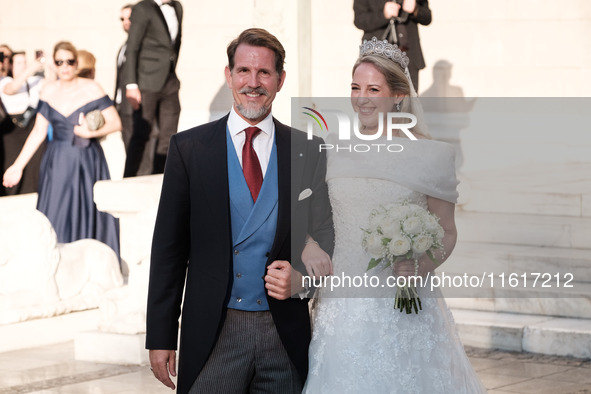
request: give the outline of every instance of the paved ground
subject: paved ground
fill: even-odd
[[[57,393],[78,394],[112,394],[116,393],[131,394],[172,393],[154,379],[147,366],[125,366],[93,363],[73,360],[74,349],[72,341],[64,344],[48,346],[12,352],[0,353],[0,394],[11,393],[22,393],[53,394]],[[540,394],[591,393],[591,360],[584,360],[569,358],[467,348],[466,350],[476,371],[491,394],[535,393]]]

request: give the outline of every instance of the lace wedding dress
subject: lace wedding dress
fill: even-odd
[[[354,288],[321,288],[314,312],[309,373],[304,393],[477,393],[486,392],[471,366],[458,336],[452,316],[441,294],[425,288],[418,289],[422,302],[422,310],[417,314],[407,314],[393,308],[396,287],[364,286]],[[333,212],[336,240],[333,258],[335,277],[361,277],[365,274],[377,276],[384,285],[392,270],[378,268],[365,272],[370,258],[363,250],[361,240],[372,210],[388,203],[407,201],[426,207],[427,194],[454,203],[457,197],[453,147],[443,143],[427,140],[412,141],[404,139],[395,139],[384,143],[399,143],[404,146],[403,152],[360,153],[343,151],[328,154],[327,180]]]

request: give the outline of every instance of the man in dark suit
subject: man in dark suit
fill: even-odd
[[[221,119],[175,135],[171,139],[153,240],[148,298],[146,347],[150,349],[150,361],[155,376],[167,386],[175,388],[169,374],[176,375],[175,360],[179,316],[182,309],[178,393],[239,392],[300,393],[307,375],[310,326],[307,301],[301,293],[301,271],[327,276],[332,270],[329,257],[323,250],[333,253],[334,233],[325,177],[326,157],[319,149],[321,139],[308,140],[305,133],[288,128],[271,116],[271,105],[285,78],[283,68],[285,53],[281,43],[264,29],[248,29],[228,46],[227,84],[232,90],[234,104],[230,113]],[[310,252],[317,257],[308,261]]]
[[[408,68],[415,91],[419,91],[419,70],[425,68],[425,63],[422,52],[418,30],[418,24],[430,25],[432,18],[427,0],[399,0],[395,1],[385,0],[354,0],[354,23],[356,27],[364,31],[363,40],[371,40],[374,36],[379,40],[388,39],[390,43],[395,43],[406,53],[410,60]],[[395,37],[390,36],[390,19],[394,20]]]
[[[117,67],[115,93],[114,99],[118,113],[121,119],[122,127],[122,135],[126,150],[128,149],[133,129],[133,110],[130,103],[126,98],[126,91],[123,73],[126,55],[127,41],[121,46],[117,56]],[[131,25],[132,4],[127,4],[121,8],[120,15],[120,19],[125,33],[128,33]]]
[[[134,116],[133,132],[128,149],[124,177],[136,176],[153,126],[157,125],[159,132],[154,156],[152,173],[163,173],[170,136],[177,132],[180,110],[179,92],[180,84],[175,72],[181,43],[181,38],[183,7],[177,0],[142,0],[132,8],[131,23],[127,42],[124,78],[126,85],[126,96],[134,110],[141,110],[141,116]]]

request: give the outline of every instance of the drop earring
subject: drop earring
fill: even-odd
[[[397,103],[396,106],[396,111],[399,112],[401,111],[400,103]]]

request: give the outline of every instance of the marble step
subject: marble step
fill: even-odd
[[[540,215],[581,217],[591,217],[591,184],[588,180],[588,175],[591,171],[591,163],[536,163],[527,165],[522,165],[506,168],[465,173],[460,176],[462,182],[459,187],[461,208],[466,211],[473,212],[533,214]]]
[[[449,259],[440,267],[439,271],[477,274],[504,273],[508,275],[514,273],[518,275],[533,272],[554,274],[559,273],[563,277],[572,273],[573,283],[591,283],[591,251],[587,249],[530,246],[520,245],[496,244],[480,242],[465,242],[459,241]]]
[[[591,318],[591,255],[588,250],[574,249],[529,247],[530,246],[477,243],[464,242],[457,245],[451,257],[437,271],[440,276],[445,275],[452,278],[465,276],[470,280],[475,279],[469,286],[462,288],[449,284],[443,290],[451,307],[462,309],[471,309],[492,312],[506,312],[568,317]],[[573,280],[569,283],[565,279],[572,275]],[[541,273],[534,284],[535,273]],[[559,282],[556,283],[555,274],[559,274]],[[468,281],[463,279],[462,285]],[[524,287],[524,272],[526,274]]]
[[[514,213],[487,213],[456,210],[456,223],[458,231],[458,242],[483,242],[499,244],[524,245],[569,248],[579,248],[583,249],[591,247],[591,217],[557,216]]]
[[[591,297],[587,296],[566,298],[562,297],[550,298],[552,297],[532,297],[529,292],[520,297],[493,297],[469,298],[465,297],[459,298],[446,298],[448,305],[454,309],[463,310],[473,310],[486,312],[526,314],[535,314],[540,316],[553,317],[578,318],[591,319]]]
[[[483,348],[530,352],[550,355],[569,356],[580,358],[591,358],[591,319],[563,318],[543,316],[528,314],[518,314],[452,309],[458,332],[464,345]]]
[[[101,317],[98,309],[82,311],[47,318],[30,320],[23,322],[11,324],[0,325],[0,353],[10,351],[36,347],[72,341],[78,333],[97,329],[99,321]]]

